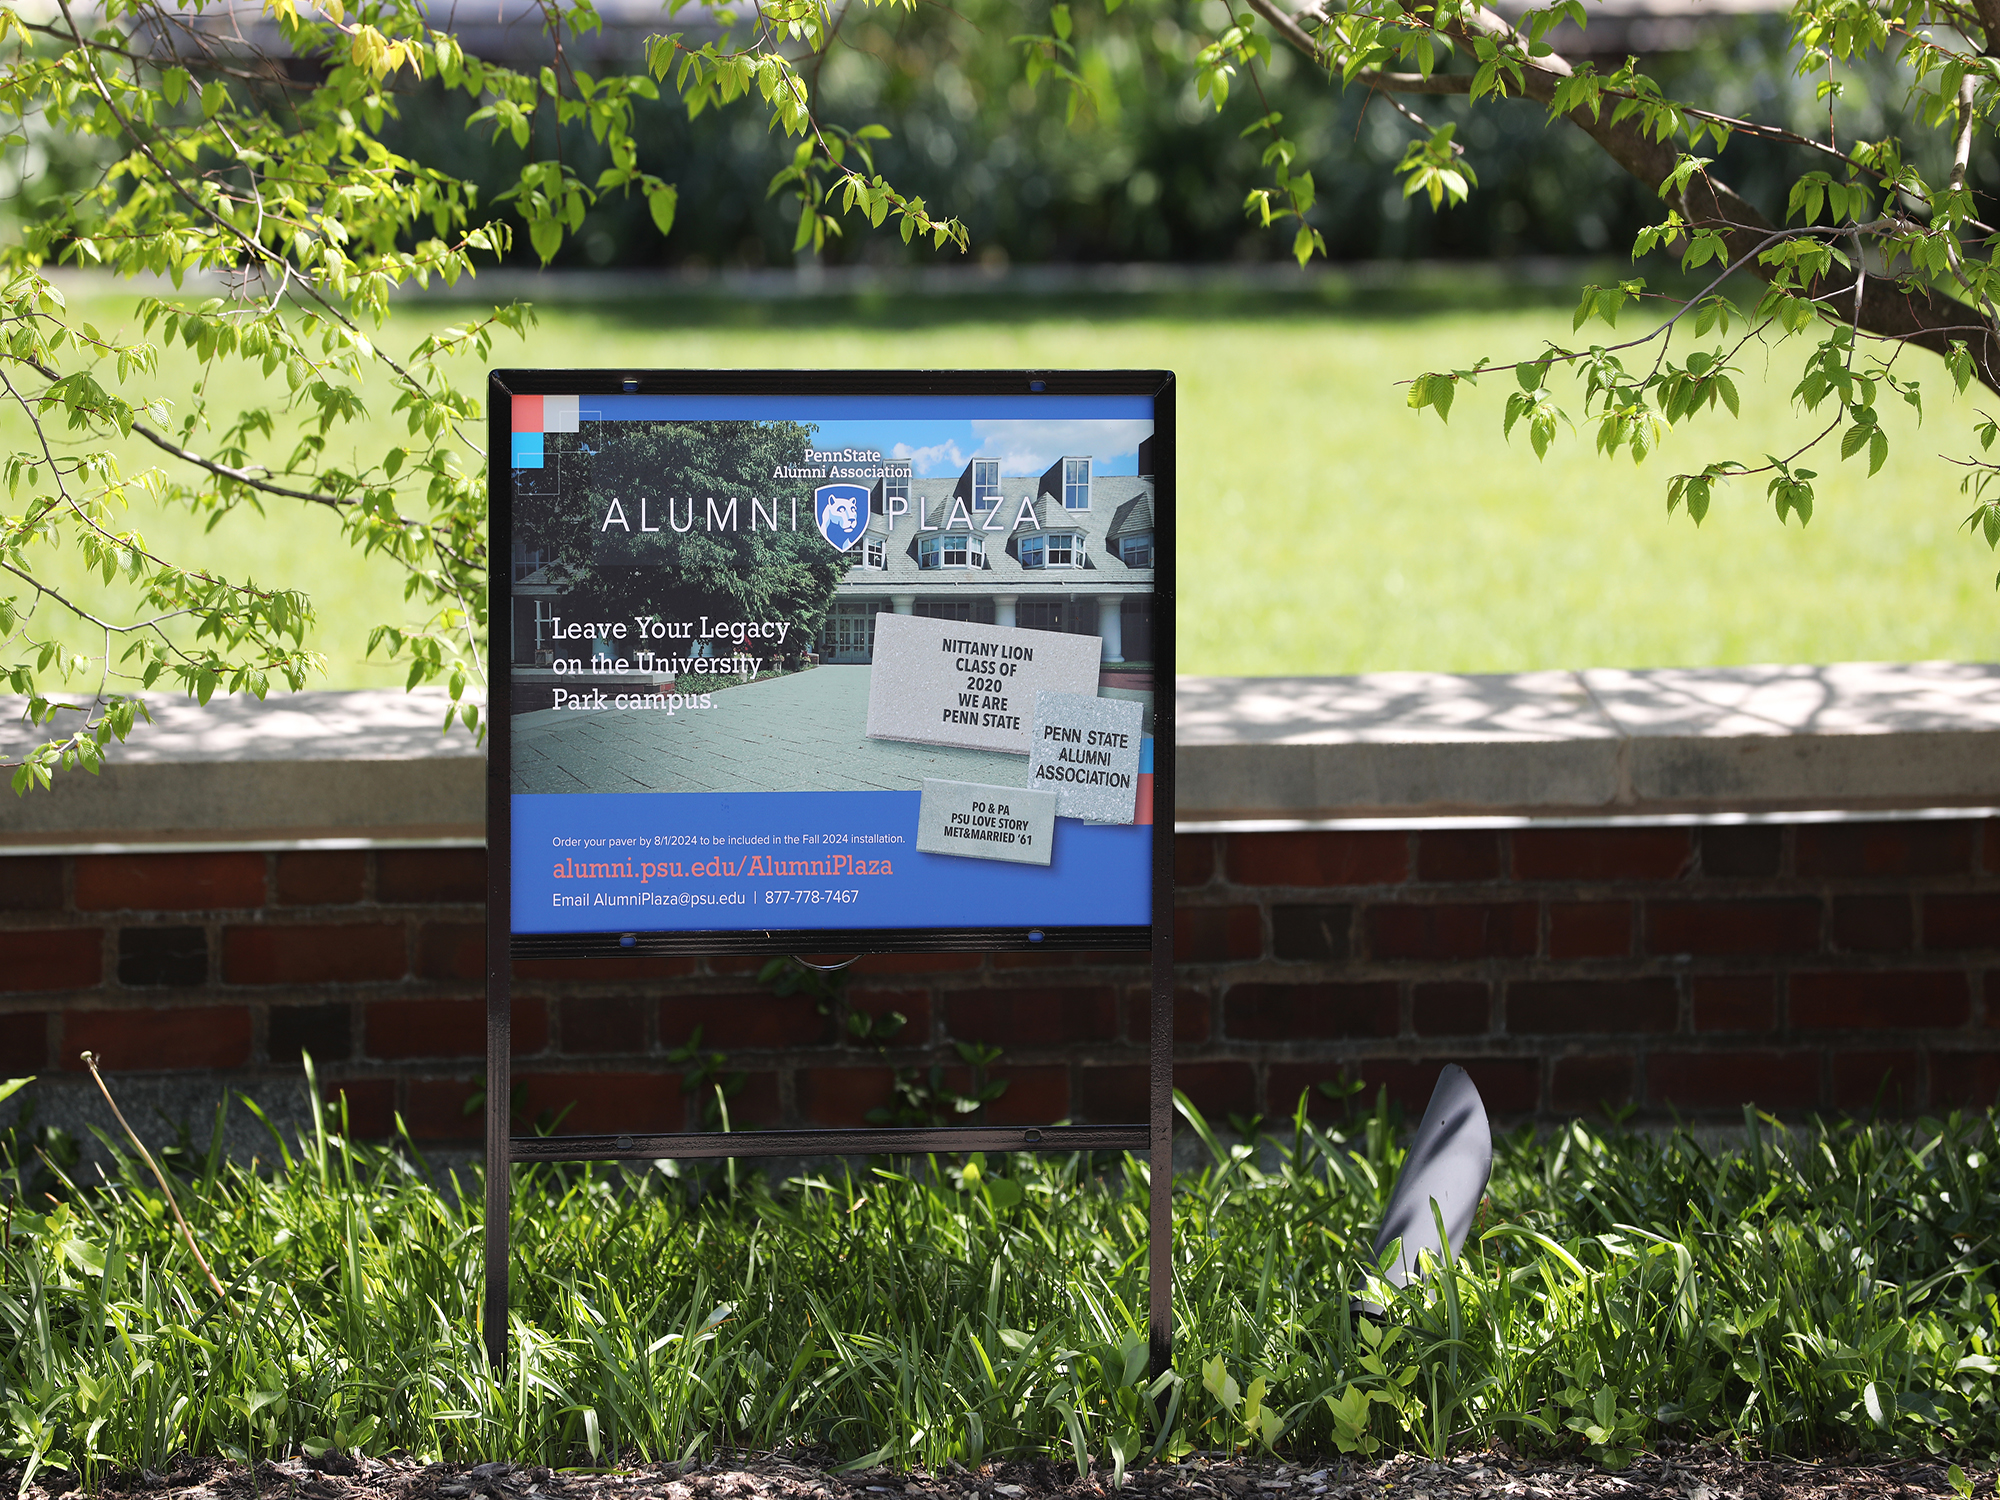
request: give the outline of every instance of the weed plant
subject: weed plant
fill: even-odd
[[[48,1154],[16,1158],[0,1263],[0,1374],[5,1380],[5,1455],[25,1470],[163,1468],[184,1451],[259,1458],[302,1446],[575,1464],[690,1456],[729,1446],[802,1449],[828,1462],[943,1465],[1027,1454],[1116,1467],[1190,1449],[1439,1453],[1503,1439],[1525,1450],[1581,1452],[1614,1467],[1660,1436],[1703,1437],[1766,1453],[1929,1449],[1991,1462],[2000,1439],[1996,1392],[1996,1114],[1904,1125],[1840,1121],[1788,1129],[1751,1115],[1736,1146],[1582,1124],[1500,1140],[1489,1201],[1464,1258],[1387,1301],[1381,1323],[1349,1311],[1370,1284],[1370,1239],[1402,1153],[1387,1105],[1323,1129],[1302,1105],[1283,1128],[1225,1144],[1184,1104],[1214,1163],[1175,1184],[1175,1372],[1149,1381],[1145,1341],[1145,1165],[1114,1156],[929,1159],[771,1183],[745,1172],[694,1179],[614,1167],[516,1168],[511,1363],[492,1371],[479,1351],[480,1183],[446,1177],[442,1190],[413,1147],[357,1144],[325,1118],[261,1167],[225,1160],[220,1144],[167,1154],[179,1202],[227,1293],[219,1300],[191,1256],[153,1179],[115,1144],[102,1180],[85,1187]]]

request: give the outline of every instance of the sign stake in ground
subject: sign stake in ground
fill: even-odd
[[[663,372],[501,370],[488,377],[491,571],[484,1338],[495,1370],[507,1362],[512,1164],[530,1162],[1102,1151],[1144,1152],[1149,1160],[1149,1340],[1155,1377],[1171,1362],[1172,832],[1173,742],[1174,377],[1164,372]],[[647,955],[1009,951],[1146,951],[1151,960],[1148,1118],[1132,1123],[688,1132],[594,1120],[591,1133],[516,1136],[511,1116],[511,963],[529,957],[617,960]]]

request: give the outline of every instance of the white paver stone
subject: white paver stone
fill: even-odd
[[[879,615],[877,621],[867,719],[868,736],[1022,755],[1030,753],[1035,694],[1043,690],[1096,696],[1101,644],[1096,637],[902,615]]]
[[[1134,820],[1141,749],[1142,705],[1133,701],[1042,691],[1036,694],[1029,782],[1035,788],[1058,793],[1057,815],[1102,823],[1129,824]]]
[[[924,782],[920,802],[916,848],[922,852],[1041,865],[1050,864],[1057,803],[1056,794],[1013,787],[930,779]]]

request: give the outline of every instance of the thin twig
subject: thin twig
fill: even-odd
[[[218,1298],[227,1301],[227,1293],[199,1249],[165,1176],[152,1155],[122,1114],[99,1070],[96,1055],[87,1049],[79,1055],[96,1082],[119,1124],[158,1182],[191,1253],[210,1283]]]

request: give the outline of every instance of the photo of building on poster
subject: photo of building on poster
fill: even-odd
[[[751,418],[661,415],[662,397],[514,397],[510,772],[518,809],[546,818],[593,809],[571,862],[615,864],[603,799],[637,797],[625,848],[642,857],[663,837],[698,839],[667,869],[832,870],[805,824],[839,823],[852,843],[846,864],[977,865],[998,880],[1009,865],[1059,877],[1066,843],[1088,850],[1098,875],[1109,830],[1139,835],[1151,821],[1152,635],[1156,558],[1150,417],[904,415],[886,397],[870,415]],[[860,891],[838,897],[858,925],[898,925],[897,909]],[[719,874],[643,880],[715,898],[731,883]],[[1114,862],[1132,864],[1143,895],[1145,850],[1135,842]]]

